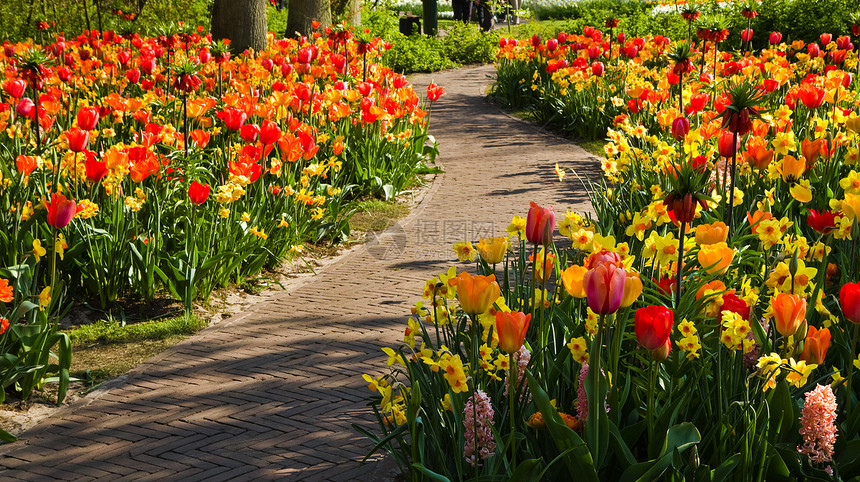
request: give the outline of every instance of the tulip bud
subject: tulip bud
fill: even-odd
[[[592,63],[591,67],[593,75],[598,76],[602,76],[604,72],[605,68],[603,63],[599,61],[596,61]]]
[[[672,135],[675,140],[679,141],[683,141],[687,134],[689,133],[691,126],[689,118],[685,117],[679,117],[674,120],[672,126]]]

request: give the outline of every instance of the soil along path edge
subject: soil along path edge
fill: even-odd
[[[442,173],[412,213],[367,244],[353,250],[291,290],[276,293],[264,301],[176,345],[21,435],[19,442],[0,447],[0,476],[3,480],[174,479],[196,480],[273,479],[286,476],[293,480],[370,480],[386,477],[377,464],[358,465],[373,444],[350,428],[352,423],[375,429],[363,373],[379,374],[385,362],[381,347],[399,345],[411,305],[420,298],[424,282],[457,262],[451,244],[461,240],[503,235],[514,213],[525,217],[530,201],[554,206],[557,213],[591,210],[585,192],[576,180],[559,183],[553,172],[555,164],[595,179],[600,173],[596,159],[569,141],[539,132],[535,127],[506,115],[482,99],[495,68],[481,66],[413,77],[419,93],[432,81],[444,87],[447,93],[432,106],[431,131],[439,144]]]

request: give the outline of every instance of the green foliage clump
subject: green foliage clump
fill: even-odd
[[[493,60],[498,38],[496,33],[483,33],[476,25],[457,23],[450,24],[439,37],[431,37],[423,35],[404,35],[400,32],[398,18],[391,10],[366,10],[362,15],[362,23],[374,36],[378,36],[392,44],[392,48],[388,50],[383,59],[384,63],[393,70],[401,73],[430,72],[456,67],[462,64],[485,63]]]

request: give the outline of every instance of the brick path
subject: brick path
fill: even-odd
[[[378,373],[385,358],[379,348],[400,342],[411,303],[419,298],[423,282],[452,264],[452,242],[503,233],[513,214],[525,215],[530,200],[554,205],[557,212],[585,209],[585,194],[575,179],[559,183],[552,172],[555,162],[587,174],[598,166],[584,151],[569,142],[537,132],[532,126],[504,115],[481,99],[492,65],[421,76],[412,80],[421,90],[432,80],[444,86],[448,93],[433,105],[431,128],[442,150],[439,159],[445,171],[433,184],[413,213],[363,248],[356,249],[291,291],[273,294],[271,298],[186,340],[70,406],[21,436],[17,443],[0,447],[0,480],[208,480],[380,480],[390,475],[381,463],[358,464],[371,446],[349,425],[354,422],[373,428],[362,373]]]

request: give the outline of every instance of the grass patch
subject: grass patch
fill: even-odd
[[[182,315],[175,317],[126,325],[122,325],[114,319],[102,320],[79,327],[69,332],[73,347],[73,354],[70,372],[71,376],[78,378],[90,386],[94,386],[112,378],[122,375],[139,364],[205,327],[208,323],[204,319],[193,316],[189,318]]]
[[[73,345],[79,345],[97,343],[103,344],[132,342],[146,340],[161,340],[177,335],[190,335],[205,327],[207,322],[200,318],[193,316],[187,318],[183,315],[161,320],[144,322],[126,325],[122,325],[114,319],[102,320],[89,324],[83,325],[69,332]]]
[[[409,211],[408,207],[394,201],[385,201],[377,199],[371,199],[357,203],[357,210],[352,216],[350,220],[350,227],[352,231],[375,232],[380,232],[395,224],[400,219],[407,215]]]
[[[579,140],[575,142],[582,148],[588,152],[600,158],[606,157],[604,150],[604,146],[608,143],[604,140]]]
[[[122,343],[78,345],[73,346],[73,354],[70,375],[81,380],[91,387],[116,377],[122,375],[141,363],[186,338],[189,335],[170,335],[163,338]]]

